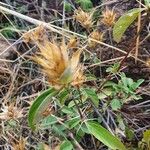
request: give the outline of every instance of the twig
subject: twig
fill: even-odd
[[[105,127],[114,135],[113,131],[111,129],[108,125],[107,123],[99,111],[99,110],[91,100],[90,99],[91,104],[93,107],[95,111],[100,118],[102,118],[102,122],[103,122]]]
[[[76,101],[73,99],[74,102],[76,107],[78,110],[81,120],[84,118],[82,113]]]

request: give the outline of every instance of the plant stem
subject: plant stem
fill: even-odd
[[[78,110],[81,120],[84,118],[82,113],[76,101],[73,99],[74,102],[76,107]]]

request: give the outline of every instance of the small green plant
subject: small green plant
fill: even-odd
[[[70,101],[68,105],[63,104],[62,105],[58,98],[62,99],[65,91],[61,91],[60,94],[57,90],[57,97],[55,92],[51,89],[44,91],[36,100],[35,100],[30,109],[29,116],[28,115],[30,127],[31,126],[34,130],[52,129],[54,135],[58,137],[63,140],[62,144],[60,145],[60,149],[62,149],[67,146],[70,150],[74,147],[73,145],[81,140],[85,134],[90,134],[94,136],[103,143],[110,148],[115,150],[116,149],[125,150],[125,148],[118,138],[113,135],[107,130],[98,123],[97,124],[97,119],[93,118],[89,118],[85,117],[83,113],[79,110],[81,107],[80,100],[80,96],[76,90],[74,89],[70,89],[65,100],[75,98],[77,99],[73,101]],[[48,100],[49,102],[49,106],[53,99],[51,95],[55,96],[55,102],[60,109],[60,116],[56,116],[55,114],[50,114],[46,117],[43,118],[41,115],[45,109],[48,105]],[[91,98],[95,100],[97,99],[98,101],[97,97],[95,98],[96,95],[92,92],[87,92],[90,97]],[[68,139],[68,135],[70,135],[72,140],[69,143]],[[85,98],[83,102],[82,100],[83,105],[86,105],[86,101]],[[76,133],[75,137],[72,138],[73,133]],[[70,120],[65,120],[66,116]],[[92,119],[94,121],[89,121]],[[72,98],[69,96],[72,95]],[[61,94],[62,97],[60,97]],[[83,92],[85,91],[84,89]]]
[[[138,88],[144,81],[143,79],[140,79],[135,82],[134,83],[133,79],[126,77],[127,76],[123,73],[119,73],[118,75],[120,79],[118,81],[118,83],[117,83],[110,81],[106,82],[106,83],[103,88],[102,92],[99,94],[99,98],[103,99],[105,98],[110,99],[110,105],[114,111],[115,110],[121,109],[124,103],[127,103],[133,100],[137,100],[141,98],[136,92],[136,91]],[[110,71],[114,73],[114,65],[112,68],[108,68],[108,71]]]
[[[66,147],[71,150],[74,146],[74,145],[81,149],[78,143],[80,143],[81,139],[87,134],[92,135],[103,143],[110,148],[115,150],[116,149],[125,150],[125,147],[117,137],[113,135],[103,127],[98,122],[97,118],[91,117],[91,113],[87,111],[87,115],[86,116],[83,110],[87,108],[85,106],[93,104],[97,109],[99,106],[99,99],[97,91],[93,88],[86,87],[86,88],[80,86],[86,81],[86,77],[83,74],[83,66],[79,62],[79,58],[82,52],[80,49],[73,53],[71,58],[69,58],[68,51],[72,44],[70,43],[72,40],[66,45],[64,41],[61,43],[61,47],[57,42],[50,42],[47,38],[43,40],[44,45],[39,41],[39,37],[41,30],[43,33],[43,29],[44,28],[40,27],[35,30],[27,33],[24,36],[25,41],[36,41],[38,45],[40,52],[38,55],[33,57],[33,60],[40,64],[43,68],[43,72],[47,74],[51,88],[44,91],[37,97],[31,106],[28,116],[28,120],[30,127],[34,130],[38,130],[47,129],[51,128],[54,133],[62,142],[59,149],[63,149]],[[58,110],[56,114],[54,109],[52,108],[54,102]],[[71,141],[68,140],[68,134]],[[89,120],[93,120],[92,122]]]
[[[90,114],[94,112],[89,110],[85,107],[89,106],[90,108],[99,109],[99,104],[102,99],[108,101],[107,105],[111,106],[112,110],[117,110],[122,108],[123,104],[135,99],[141,98],[136,94],[136,90],[144,80],[139,80],[135,83],[131,78],[127,78],[125,74],[118,71],[121,64],[115,64],[107,69],[110,75],[117,75],[119,79],[117,83],[108,80],[102,87],[100,91],[93,87],[85,86],[87,87],[81,86],[87,80],[83,72],[83,65],[79,64],[79,59],[82,51],[80,49],[73,53],[71,58],[69,58],[68,50],[72,45],[76,47],[76,43],[71,40],[67,45],[63,40],[61,44],[54,42],[50,42],[47,38],[43,40],[44,45],[39,41],[39,37],[44,30],[41,26],[33,31],[29,32],[24,35],[24,39],[27,41],[36,41],[38,47],[40,51],[37,56],[33,56],[33,60],[40,64],[43,68],[43,70],[47,75],[50,87],[50,88],[44,91],[36,98],[31,107],[29,111],[28,117],[28,121],[30,126],[33,130],[40,130],[47,129],[51,128],[53,132],[62,142],[59,148],[63,149],[66,147],[71,150],[75,145],[80,149],[79,144],[76,145],[75,143],[80,143],[82,138],[87,134],[92,135],[99,140],[104,144],[110,148],[114,150],[118,149],[121,150],[125,150],[125,147],[117,137],[111,134],[108,130],[101,126],[101,125],[97,118],[95,118]],[[54,103],[58,111],[53,108]],[[71,141],[68,140],[68,134]]]

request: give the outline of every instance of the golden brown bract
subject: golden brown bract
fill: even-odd
[[[92,27],[93,26],[93,22],[92,19],[93,13],[85,12],[80,8],[76,10],[75,10],[74,14],[74,18],[85,28],[88,29]]]
[[[98,41],[102,42],[103,40],[103,33],[102,33],[98,31],[95,31],[91,32],[92,33],[88,36],[91,38]],[[99,44],[97,42],[91,41],[89,38],[88,43],[88,44],[90,48],[94,48]]]
[[[80,49],[73,53],[71,58],[69,55],[68,49],[76,46],[76,42],[75,40],[71,38],[70,42],[67,43],[69,44],[66,44],[64,39],[60,42],[52,41],[54,42],[49,41],[48,38],[46,38],[42,39],[42,42],[38,40],[38,36],[36,38],[36,40],[34,37],[33,41],[37,46],[39,49],[39,51],[36,56],[32,57],[32,59],[36,62],[41,66],[42,66],[42,71],[47,75],[49,83],[54,87],[54,88],[59,89],[69,84],[73,85],[74,86],[79,84],[79,85],[85,81],[85,78],[83,74],[83,65],[81,65],[79,61],[82,50]],[[35,30],[33,34],[38,33],[38,34],[35,35],[40,35],[42,34],[39,34],[39,30],[37,27],[38,31]],[[25,36],[30,37],[30,32],[28,32],[28,35],[26,32]]]
[[[12,119],[17,120],[19,118],[23,117],[23,110],[17,108],[17,106],[15,106],[15,103],[12,103],[8,105],[3,104],[2,108],[1,109],[2,112],[0,114],[0,120],[8,120]]]
[[[101,21],[104,22],[102,23],[109,27],[113,26],[115,22],[116,16],[116,12],[115,14],[114,10],[111,10],[106,7],[106,10],[102,12],[102,15],[103,17]]]

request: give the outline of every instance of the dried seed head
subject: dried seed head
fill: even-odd
[[[77,47],[77,38],[76,37],[72,37],[67,45],[69,49],[70,48],[74,48]]]
[[[39,49],[39,51],[37,55],[31,58],[40,65],[42,66],[42,71],[47,75],[49,83],[55,88],[58,89],[69,84],[74,85],[79,83],[79,84],[83,83],[83,79],[85,79],[85,77],[83,77],[83,73],[82,69],[83,69],[82,65],[79,63],[80,57],[82,50],[77,50],[77,51],[73,53],[71,58],[69,57],[68,48],[70,48],[76,46],[76,42],[74,40],[70,41],[66,46],[64,39],[60,42],[56,43],[55,41],[52,42],[47,39],[49,38],[45,38],[44,37],[43,42],[39,42],[37,37],[37,41],[33,40]],[[76,84],[71,84],[74,82]]]
[[[83,81],[84,83],[86,79],[84,75],[83,74],[83,69],[84,71],[82,64],[81,67],[80,65],[78,69],[80,69],[76,71],[76,74],[74,74],[73,79],[73,81],[71,83],[72,86],[79,86],[83,84]]]
[[[79,9],[74,12],[74,17],[84,28],[88,29],[92,27],[93,26],[92,17],[93,13],[84,12],[80,7]]]
[[[89,37],[98,41],[103,41],[103,33],[102,33],[98,31],[93,31],[89,36]],[[98,45],[98,43],[90,40],[89,38],[88,43],[89,47],[94,48]]]
[[[3,105],[3,107],[1,109],[2,113],[0,113],[0,119],[3,120],[17,119],[23,117],[22,110],[20,110],[13,104],[15,103],[11,103],[9,106]]]
[[[26,139],[21,138],[17,143],[13,142],[12,145],[13,149],[16,150],[25,150]]]
[[[44,40],[44,35],[45,31],[44,26],[41,25],[39,26],[38,27],[34,29],[29,31],[23,35],[23,38],[24,42],[28,43],[29,42],[34,42],[41,41],[41,43],[43,38]]]
[[[150,66],[150,58],[146,61],[146,64],[149,68]]]
[[[113,26],[115,22],[116,14],[113,10],[111,10],[106,7],[106,9],[103,13],[102,11],[102,15],[103,17],[101,21],[107,26],[109,27]]]

